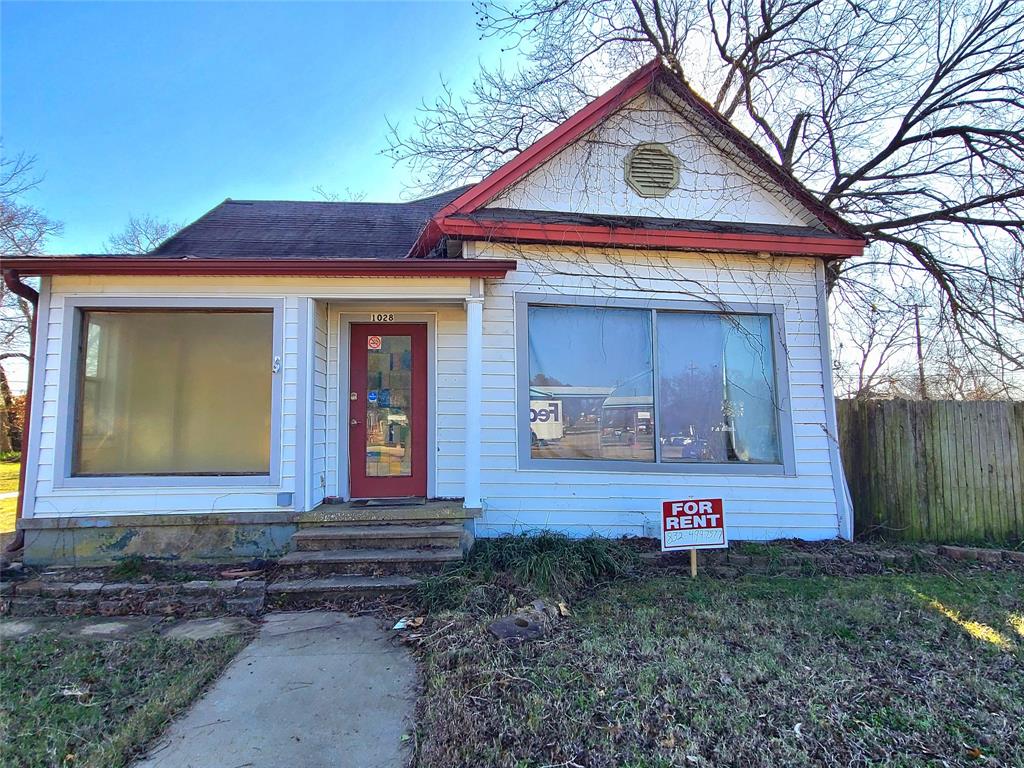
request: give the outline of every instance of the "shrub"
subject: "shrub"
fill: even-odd
[[[636,555],[633,549],[616,540],[594,537],[574,539],[563,534],[545,531],[537,534],[520,534],[478,540],[464,561],[421,583],[418,589],[419,600],[427,610],[472,606],[493,611],[511,595],[519,597],[544,596],[572,598],[584,590],[631,573],[636,565]]]

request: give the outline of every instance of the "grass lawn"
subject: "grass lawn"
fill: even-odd
[[[854,578],[748,578],[736,581],[658,577],[609,585],[573,606],[575,613],[545,640],[516,649],[505,648],[485,635],[487,620],[456,612],[437,615],[424,643],[425,687],[418,729],[417,764],[422,768],[461,765],[656,768],[674,766],[839,766],[1024,765],[1024,574],[967,572],[949,576],[878,576]]]
[[[149,634],[119,641],[94,641],[48,634],[17,641],[4,641],[0,665],[0,766],[14,768],[86,768],[114,768],[127,765],[134,753],[161,732],[172,716],[190,703],[248,640],[238,636],[200,642],[168,639]]]
[[[18,492],[20,463],[13,461],[0,461],[0,495]],[[0,498],[0,534],[11,532],[15,530],[16,497],[10,498]]]

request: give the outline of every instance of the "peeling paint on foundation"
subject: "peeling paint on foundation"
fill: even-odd
[[[39,528],[26,530],[25,563],[31,565],[93,565],[110,564],[132,555],[187,562],[247,560],[276,558],[289,551],[291,538],[297,527],[294,522],[241,524],[167,524],[147,525],[135,524],[119,526],[115,521],[105,521],[109,525]]]

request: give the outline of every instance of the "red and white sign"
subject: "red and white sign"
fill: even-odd
[[[370,335],[367,339],[367,346],[368,350],[380,350],[382,347],[382,340],[380,336]]]
[[[692,500],[668,501],[663,502],[662,527],[662,551],[689,549],[724,548],[728,546],[722,499],[690,499]]]

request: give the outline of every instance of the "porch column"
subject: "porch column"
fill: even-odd
[[[481,508],[480,491],[481,412],[482,387],[482,346],[483,342],[482,315],[484,298],[480,294],[466,298],[467,326],[467,353],[465,406],[466,412],[464,480],[464,508],[477,509]]]

